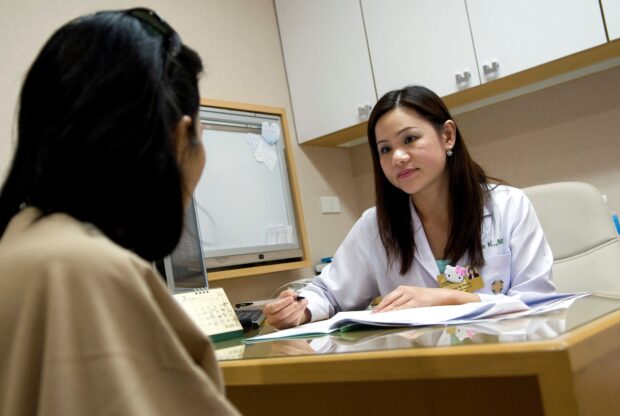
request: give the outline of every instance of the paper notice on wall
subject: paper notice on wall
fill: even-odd
[[[275,226],[268,226],[267,229],[266,240],[266,244],[288,244],[292,243],[293,239],[293,227],[289,225],[279,225]]]
[[[270,170],[274,169],[277,163],[278,159],[277,155],[273,148],[263,140],[262,140],[255,149],[254,154],[256,160],[261,162],[265,164]]]
[[[275,146],[269,144],[264,140],[262,136],[251,133],[246,134],[246,141],[251,148],[254,149],[254,156],[257,161],[263,163],[271,170],[273,170],[277,164],[278,158],[277,154],[275,150]]]

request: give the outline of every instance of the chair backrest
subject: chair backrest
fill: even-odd
[[[577,182],[560,182],[535,186],[523,189],[533,205],[554,256],[553,278],[560,292],[571,292],[584,291],[591,292],[620,290],[620,242],[609,210],[600,192],[589,184]]]

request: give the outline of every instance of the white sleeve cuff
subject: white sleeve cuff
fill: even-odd
[[[308,300],[308,304],[307,308],[311,311],[311,322],[327,319],[330,317],[330,309],[331,305],[329,303],[321,294],[317,293],[313,290],[312,286],[307,286],[298,292],[298,296],[302,296]]]

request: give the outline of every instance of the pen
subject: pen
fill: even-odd
[[[261,310],[263,306],[281,299],[282,298],[276,298],[272,299],[262,300],[250,302],[244,302],[235,304],[235,308],[239,310]],[[296,301],[300,301],[306,298],[302,296],[295,296],[294,299]]]

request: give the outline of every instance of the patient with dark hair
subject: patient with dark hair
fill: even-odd
[[[223,394],[223,384],[211,344],[170,295],[150,261],[168,255],[178,243],[183,226],[183,215],[205,164],[205,155],[200,136],[198,78],[203,69],[200,58],[156,12],[146,9],[99,12],[70,21],[51,36],[28,71],[20,95],[17,147],[9,173],[0,193],[0,389],[0,414],[23,415],[37,414],[64,415],[123,414],[149,415],[238,414]]]

